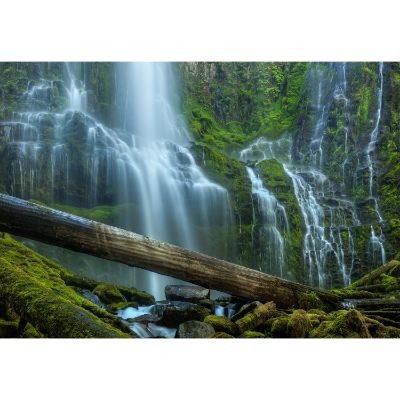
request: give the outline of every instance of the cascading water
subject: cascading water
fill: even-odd
[[[282,277],[286,276],[285,272],[285,241],[283,236],[280,231],[288,230],[289,227],[285,208],[277,201],[276,197],[265,188],[261,179],[256,174],[252,168],[246,167],[249,178],[252,184],[253,204],[253,223],[252,230],[253,248],[256,231],[256,211],[260,215],[262,223],[257,232],[258,240],[261,251],[259,255],[261,259],[260,262],[260,271],[262,266],[263,271],[274,275]]]
[[[379,67],[379,85],[377,98],[378,104],[376,115],[375,124],[370,136],[370,140],[367,146],[366,152],[366,156],[369,174],[369,196],[373,203],[375,212],[380,223],[382,223],[383,219],[379,210],[378,201],[374,194],[374,177],[375,173],[374,168],[373,154],[376,148],[378,137],[381,118],[383,89],[383,62],[380,62]],[[376,234],[372,223],[370,227],[371,231],[371,235],[369,243],[369,252],[375,266],[381,265],[386,263],[386,255],[384,245],[384,237],[381,227],[379,237]]]
[[[124,129],[109,129],[87,113],[87,94],[84,81],[75,78],[73,66],[66,64],[66,80],[70,83],[68,88],[59,83],[43,80],[29,84],[26,94],[26,112],[16,113],[11,121],[3,123],[7,138],[11,161],[11,193],[22,198],[41,198],[45,190],[48,203],[76,204],[82,207],[92,207],[103,204],[114,204],[121,208],[119,226],[164,241],[227,259],[228,244],[213,249],[213,240],[221,231],[228,232],[232,225],[231,209],[228,192],[222,187],[208,180],[196,164],[189,150],[189,136],[184,123],[180,116],[172,91],[176,90],[173,73],[169,64],[157,63],[133,63],[116,66],[120,87],[125,88],[125,95],[118,100],[124,105]],[[91,275],[96,278],[115,281],[118,274],[116,264],[82,255],[68,258],[66,251],[48,249],[44,252],[65,265],[87,265],[80,272],[85,271],[90,264],[96,264]],[[178,281],[150,272],[131,269],[119,283],[149,291],[157,298],[163,298],[164,285]],[[55,87],[68,99],[62,111],[53,113],[51,105]],[[109,274],[101,273],[108,269]]]
[[[314,117],[315,123],[308,140],[300,145],[294,145],[289,138],[273,142],[261,138],[242,151],[240,157],[244,161],[251,162],[274,158],[281,162],[287,175],[291,178],[293,188],[305,226],[303,245],[303,254],[304,266],[308,272],[308,283],[322,287],[330,287],[334,284],[330,265],[335,264],[343,286],[350,284],[357,254],[351,227],[360,227],[361,223],[358,217],[356,203],[351,199],[348,170],[352,165],[349,152],[349,101],[347,97],[346,63],[332,64],[324,72],[316,67],[311,72],[311,107]],[[327,163],[323,145],[326,135],[329,114],[333,106],[341,110],[342,122],[341,122],[344,146],[344,158],[341,165],[342,173],[332,181],[324,171]],[[369,247],[374,243],[375,249],[379,239],[375,234],[371,225],[372,238]],[[371,136],[376,141],[377,127]],[[286,154],[278,149],[287,149]],[[282,146],[287,140],[290,144]]]

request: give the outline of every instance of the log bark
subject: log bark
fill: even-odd
[[[281,308],[302,307],[302,303],[311,293],[316,294],[322,303],[332,308],[338,307],[339,297],[329,292],[309,287],[265,274],[261,272],[170,244],[154,240],[144,236],[104,224],[92,221],[0,193],[0,230],[53,245],[141,268],[197,284],[206,288],[215,289],[250,300],[273,301]]]

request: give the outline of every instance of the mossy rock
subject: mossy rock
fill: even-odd
[[[237,325],[228,318],[224,316],[208,315],[204,320],[204,322],[212,326],[216,332],[224,332],[233,336],[237,335],[238,331],[238,329]]]
[[[289,337],[294,338],[303,338],[307,337],[313,326],[310,317],[304,310],[300,309],[298,310],[294,310],[292,314],[289,317],[287,324],[287,333]]]
[[[181,324],[187,321],[198,321],[202,322],[209,314],[209,310],[199,305],[190,303],[180,303],[180,306],[174,306],[168,307],[164,310],[159,324],[171,328],[177,328]]]
[[[116,317],[77,294],[72,287],[67,286],[62,277],[69,273],[58,264],[40,255],[13,239],[8,235],[2,234],[0,238],[0,289],[4,301],[20,316],[26,321],[32,324],[37,331],[50,337],[129,337],[134,336],[128,328]]]
[[[232,339],[235,337],[227,333],[223,332],[216,332],[209,338],[216,339]]]
[[[365,319],[368,329],[370,333],[373,338],[400,338],[400,329],[391,326],[387,326],[373,318],[365,317]]]
[[[400,261],[396,260],[391,260],[391,261],[367,274],[358,280],[354,282],[346,289],[349,290],[359,290],[366,289],[371,292],[383,293],[386,295],[392,293],[396,295],[400,292]]]
[[[108,305],[112,303],[115,303],[126,302],[125,298],[121,293],[117,286],[112,284],[106,283],[102,283],[98,285],[97,285],[93,291],[104,304]]]
[[[365,299],[378,297],[373,293],[365,290],[361,290],[346,288],[342,289],[338,289],[332,290],[333,293],[338,295],[339,296],[343,299]]]
[[[300,293],[298,296],[298,307],[305,310],[316,309],[327,311],[332,311],[332,309],[328,306],[326,302],[321,301],[321,300],[315,291],[310,290],[310,291]]]
[[[351,310],[340,310],[329,314],[329,319],[321,323],[318,327],[311,330],[310,337],[321,338],[370,338],[371,334],[369,333],[365,318],[358,310],[353,309]]]
[[[29,323],[27,323],[27,324],[23,331],[20,335],[21,338],[43,338],[44,336],[34,328],[34,326]]]
[[[7,321],[0,319],[0,338],[17,338],[18,336],[18,323],[15,321]]]
[[[106,310],[114,314],[129,307],[138,308],[138,303],[136,302],[120,302],[116,303],[112,303],[108,305],[107,304]]]
[[[240,335],[240,338],[264,338],[266,337],[265,334],[261,333],[262,332],[252,331],[249,330],[244,332]]]
[[[271,331],[270,330],[272,337],[277,338],[287,338],[288,336],[287,331],[287,327],[289,319],[288,317],[282,316],[272,320]]]
[[[276,306],[274,302],[269,302],[256,307],[253,311],[252,311],[236,321],[236,324],[238,328],[239,333],[242,333],[248,330],[253,330],[263,324],[272,317],[277,314]]]
[[[128,288],[120,286],[117,286],[120,292],[126,299],[128,301],[132,302],[136,302],[140,305],[152,305],[156,302],[155,301],[154,297],[150,294],[146,292],[137,290],[138,289],[132,288]]]

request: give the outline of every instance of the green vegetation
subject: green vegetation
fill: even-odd
[[[63,275],[72,275],[57,264],[36,253],[14,240],[8,235],[2,234],[0,241],[0,291],[2,300],[14,310],[17,315],[29,322],[38,332],[51,337],[129,337],[126,329],[119,319],[99,308],[89,301],[78,295],[71,287],[67,286],[62,278]]]

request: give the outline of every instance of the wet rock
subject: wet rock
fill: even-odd
[[[238,329],[237,325],[228,318],[223,316],[209,315],[204,320],[204,322],[212,326],[216,332],[224,332],[233,336],[234,336],[238,333]]]
[[[144,324],[146,325],[150,323],[156,323],[160,321],[160,317],[154,314],[145,314],[134,318],[128,318],[126,321],[130,323],[135,323],[135,322]]]
[[[208,338],[212,337],[215,333],[214,328],[210,325],[206,323],[198,321],[187,321],[181,324],[180,324],[177,330],[176,335],[177,338]]]
[[[210,295],[210,290],[205,288],[195,286],[175,285],[167,285],[165,288],[165,295],[167,300],[174,301],[185,301],[195,303],[205,299],[209,299]]]
[[[160,324],[170,328],[176,328],[180,324],[186,321],[192,320],[199,321],[203,321],[205,317],[209,315],[209,310],[199,305],[190,303],[180,303],[179,306],[175,304],[168,307],[163,311],[162,317],[160,321]]]
[[[213,300],[207,299],[203,299],[199,301],[198,304],[210,310],[210,313],[214,313],[216,305],[216,302]]]
[[[234,322],[243,317],[248,313],[252,311],[257,307],[262,305],[262,303],[258,301],[253,301],[255,302],[248,303],[242,306],[238,312],[232,316],[231,320]]]
[[[91,291],[87,289],[83,289],[78,287],[73,288],[76,292],[77,293],[86,299],[90,301],[100,308],[104,309],[105,307],[103,303],[102,303],[97,295]]]

